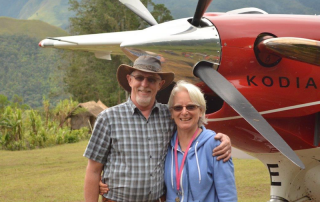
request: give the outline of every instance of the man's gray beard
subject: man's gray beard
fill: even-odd
[[[151,97],[145,98],[137,97],[136,100],[138,104],[144,107],[148,106],[150,103],[152,98]]]

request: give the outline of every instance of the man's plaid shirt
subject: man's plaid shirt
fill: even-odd
[[[103,196],[116,201],[134,202],[153,201],[157,199],[165,193],[164,186],[164,162],[169,142],[173,133],[174,128],[174,124],[167,106],[159,103],[155,104],[148,119],[147,120],[129,98],[127,102],[121,104],[107,109],[99,114],[90,140],[84,154],[85,157],[104,164],[104,169],[103,180],[109,187],[110,191]]]

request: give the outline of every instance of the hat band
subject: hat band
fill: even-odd
[[[137,69],[152,71],[156,73],[160,72],[159,71],[159,68],[156,67],[152,65],[135,64],[133,67]]]

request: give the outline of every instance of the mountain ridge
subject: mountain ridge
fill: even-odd
[[[69,17],[74,16],[74,12],[68,10],[69,7],[68,0],[54,0],[56,1],[48,0],[9,0],[11,1],[4,0],[0,0],[0,16],[4,16],[19,19],[40,20],[62,28],[67,29],[69,25]]]

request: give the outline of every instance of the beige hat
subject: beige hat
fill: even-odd
[[[117,74],[117,79],[119,83],[126,91],[131,92],[131,88],[128,83],[126,76],[136,70],[145,72],[150,73],[158,74],[165,82],[160,90],[164,89],[170,85],[174,79],[174,73],[170,72],[165,73],[161,71],[161,62],[155,57],[147,55],[143,55],[143,56],[138,57],[135,61],[132,67],[128,65],[124,64],[123,64],[118,67]]]

